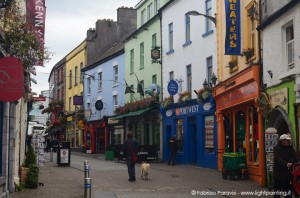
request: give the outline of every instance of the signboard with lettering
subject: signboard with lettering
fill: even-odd
[[[96,111],[97,110],[99,111],[103,109],[103,104],[102,100],[97,100],[95,104]]]
[[[178,83],[174,80],[170,80],[170,82],[168,84],[167,89],[169,94],[173,96],[173,95],[177,94],[178,90]]]
[[[225,54],[228,55],[239,55],[241,54],[240,29],[240,0],[225,0],[225,7],[226,23],[226,27],[225,48]]]
[[[175,109],[176,115],[176,116],[181,115],[185,115],[193,113],[198,113],[199,111],[199,105],[192,105],[194,106],[190,106],[178,108]]]
[[[160,59],[160,50],[157,48],[155,48],[151,50],[151,57],[153,60],[157,60]]]
[[[269,92],[270,102],[272,108],[275,108],[277,106],[281,106],[288,114],[288,89],[287,87],[275,91]]]
[[[205,148],[214,148],[214,116],[205,116]]]
[[[73,105],[83,105],[83,96],[73,96]]]
[[[10,102],[18,100],[23,96],[24,90],[24,73],[23,66],[22,62],[18,59],[13,57],[6,57],[0,59],[0,100],[7,102]]]

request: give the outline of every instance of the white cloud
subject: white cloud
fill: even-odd
[[[84,0],[86,1],[78,0],[46,0],[46,13],[45,36],[45,45],[54,55],[50,61],[51,62],[45,64],[45,67],[37,67],[37,74],[34,78],[38,81],[37,85],[33,84],[32,87],[33,91],[39,94],[41,91],[50,89],[49,88],[48,80],[50,72],[54,65],[70,52],[85,39],[87,30],[90,28],[95,28],[95,24],[98,19],[110,19],[117,20],[117,9],[122,6],[129,7],[135,7],[140,0]]]

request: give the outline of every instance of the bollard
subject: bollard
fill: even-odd
[[[84,166],[84,179],[87,178],[89,178],[90,166],[88,164]]]
[[[92,179],[90,178],[85,178],[84,181],[84,197],[87,198],[91,198],[91,193],[92,183]]]
[[[50,148],[50,162],[54,161],[53,160],[53,148]]]
[[[84,166],[87,165],[88,165],[88,160],[84,160]]]

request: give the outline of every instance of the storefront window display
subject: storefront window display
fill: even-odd
[[[214,151],[214,116],[210,115],[212,116],[205,116],[205,149],[206,153],[213,153]]]
[[[184,148],[184,143],[183,139],[184,135],[183,137],[184,132],[183,125],[183,119],[178,119],[176,124],[177,126],[176,125],[177,132],[177,136],[179,148],[179,152],[183,152]]]
[[[236,114],[236,148],[236,152],[245,152],[244,146],[245,144],[245,132],[246,128],[245,125],[246,123],[245,112],[241,111],[238,111]]]
[[[89,150],[91,146],[91,135],[89,131],[87,131],[86,134],[86,143],[87,147],[86,150]]]

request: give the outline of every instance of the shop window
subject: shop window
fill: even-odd
[[[177,136],[179,148],[179,152],[183,152],[184,148],[184,138],[183,140],[184,136],[183,121],[183,119],[178,119],[176,124],[177,126],[176,125],[177,132]]]
[[[236,147],[235,151],[238,152],[245,152],[245,145],[245,128],[246,130],[245,124],[246,122],[245,117],[245,113],[242,111],[238,111],[236,114]]]
[[[213,153],[214,151],[214,116],[212,115],[210,116],[205,116],[205,147],[206,153]]]
[[[249,149],[248,159],[251,163],[252,162],[258,163],[258,148],[259,150],[258,144],[259,146],[258,139],[258,116],[256,108],[252,106],[250,106],[249,109],[249,146],[248,150]]]

